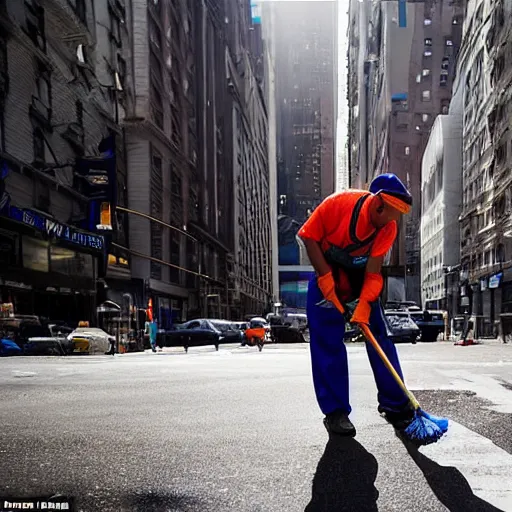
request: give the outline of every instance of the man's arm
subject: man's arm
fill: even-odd
[[[381,257],[369,257],[366,268],[366,273],[380,274],[384,260],[384,256],[379,256]]]
[[[331,272],[331,269],[325,258],[325,257],[319,243],[312,239],[305,238],[303,239],[310,262],[313,267],[319,276],[322,276]]]
[[[312,239],[308,238],[303,238],[311,264],[319,276],[317,282],[320,289],[325,299],[329,301],[343,314],[345,310],[336,294],[336,286],[332,272],[332,271],[324,256],[323,252],[319,243]]]

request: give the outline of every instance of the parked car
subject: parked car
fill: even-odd
[[[445,328],[443,313],[442,311],[434,311],[430,310],[420,311],[422,310],[417,311],[408,311],[411,317],[421,331],[421,340],[424,342],[435,342],[440,334],[444,332]]]
[[[73,354],[105,354],[110,348],[110,344],[115,342],[115,337],[98,328],[86,327],[80,327],[70,333],[67,338],[69,340],[73,343]]]
[[[4,338],[12,340],[20,349],[21,354],[26,355],[66,355],[72,353],[73,349],[72,343],[67,340],[65,334],[66,329],[72,330],[56,324],[48,324],[41,322],[38,316],[26,315],[20,315],[12,317],[0,319],[0,331],[4,333]]]
[[[408,343],[416,343],[418,338],[420,337],[421,331],[411,317],[410,313],[408,311],[386,310],[385,314],[388,325],[391,332],[390,336],[394,343],[399,343],[403,342]]]
[[[220,343],[236,343],[240,342],[240,331],[234,329],[231,322],[221,320],[201,319],[195,319],[180,325],[176,325],[174,330],[168,332],[166,336],[166,346],[182,346],[187,353],[190,347],[213,345],[218,351]]]
[[[73,342],[67,338],[65,333],[58,329],[56,325],[30,325],[25,328],[25,335],[28,339],[24,346],[24,355],[68,355],[72,354],[74,349]]]

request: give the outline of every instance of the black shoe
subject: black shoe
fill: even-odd
[[[396,430],[401,431],[405,430],[413,420],[415,416],[415,411],[409,407],[406,408],[400,411],[392,411],[379,406],[378,411]]]
[[[348,414],[342,411],[335,411],[325,416],[324,421],[324,425],[329,433],[340,435],[342,436],[355,437],[356,433],[356,429],[352,423],[349,419]]]

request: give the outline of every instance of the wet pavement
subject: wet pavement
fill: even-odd
[[[461,511],[512,511],[512,346],[489,342],[475,347],[454,347],[452,343],[398,345],[408,383],[425,409],[453,420],[448,436],[438,443],[415,451],[404,445],[377,412],[376,389],[363,345],[349,345],[351,379],[352,419],[358,431],[356,439],[328,439],[314,395],[307,344],[266,346],[260,354],[256,348],[224,346],[217,352],[211,347],[191,349],[188,354],[174,348],[155,354],[151,352],[110,356],[10,358],[0,359],[0,496],[28,496],[61,493],[75,497],[76,511],[210,511],[214,512],[305,511]]]

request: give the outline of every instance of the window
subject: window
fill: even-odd
[[[428,77],[430,74],[430,69],[423,69],[422,74],[423,77]]]
[[[110,18],[110,35],[112,39],[119,48],[122,43],[121,28],[121,21],[113,11],[109,10]]]
[[[422,114],[422,121],[423,123],[427,123],[429,121],[430,117],[430,115],[428,114]]]
[[[446,39],[445,44],[448,48],[449,47],[453,46],[453,41],[450,39]]]
[[[76,116],[76,121],[79,126],[83,128],[83,105],[81,101],[77,100],[75,104]]]
[[[442,113],[443,115],[447,115],[449,113],[449,109],[450,101],[448,100],[442,100],[441,103],[441,107]]]
[[[163,104],[161,95],[154,83],[151,87],[151,97],[150,106],[152,119],[159,128],[163,129],[164,127]]]
[[[33,144],[34,162],[43,163],[45,162],[45,142],[43,134],[40,128],[36,128],[33,133]]]
[[[86,4],[85,0],[68,0],[70,4],[75,12],[78,18],[85,24],[87,19],[86,16]]]
[[[49,272],[49,265],[48,242],[46,241],[36,239],[23,236],[22,239],[22,255],[24,268],[34,270],[40,272]]]
[[[120,85],[124,88],[125,84],[126,72],[126,62],[119,54],[117,57],[117,70],[120,82]]]
[[[162,192],[163,188],[162,173],[162,156],[152,148],[151,151],[151,163],[152,161],[150,176],[150,214],[156,218],[161,219],[163,211],[163,201]],[[151,233],[151,257],[158,259],[162,259],[163,253],[163,230],[162,225],[152,222],[150,227]],[[152,261],[150,267],[150,274],[153,279],[161,280],[162,276],[162,268],[161,264]]]
[[[441,73],[440,78],[440,86],[446,86],[448,81],[448,77],[447,74],[445,74]]]
[[[430,26],[432,24],[432,20],[429,18],[425,18],[424,21],[424,25],[426,26]]]
[[[424,41],[425,46],[429,46],[428,47],[432,46],[432,39],[430,38],[426,38]]]
[[[427,90],[422,92],[422,101],[426,102],[431,100],[431,94],[430,90]]]
[[[162,41],[160,29],[153,19],[149,16],[148,23],[149,33],[149,37],[151,42],[156,48],[161,49],[162,47]]]
[[[410,154],[410,148],[411,147],[407,146],[405,148],[405,155],[409,156]]]
[[[45,25],[44,14],[44,10],[41,6],[39,0],[25,0],[26,30],[33,43],[42,51],[46,51]]]
[[[416,78],[416,83],[421,83],[422,76],[420,75],[422,74],[418,74]]]
[[[432,51],[430,50],[425,50],[424,52],[424,56],[427,57],[431,57],[432,55]]]

